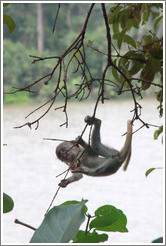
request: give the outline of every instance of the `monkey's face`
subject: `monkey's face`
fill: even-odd
[[[64,142],[57,146],[56,150],[56,154],[58,158],[59,159],[63,162],[65,162],[67,164],[71,163],[76,159],[79,152],[80,152],[80,148],[75,141],[70,141],[72,142]]]

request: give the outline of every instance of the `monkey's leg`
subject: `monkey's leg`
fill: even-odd
[[[92,125],[93,124],[94,126],[92,134],[91,144],[91,148],[99,155],[105,157],[111,157],[113,158],[119,154],[119,153],[120,152],[113,148],[110,148],[106,146],[101,143],[100,132],[101,124],[101,120],[99,119],[88,116],[85,118],[85,122],[90,125]]]
[[[105,176],[110,175],[116,173],[121,166],[122,165],[122,161],[120,161],[119,157],[116,157],[112,159],[112,157],[108,158],[101,158],[100,165],[97,167],[96,168],[84,166],[82,165],[78,167],[74,170],[73,169],[72,172],[77,173],[82,173],[91,176]]]
[[[64,188],[69,184],[78,180],[82,178],[84,176],[80,173],[73,173],[73,175],[67,179],[61,180],[61,182],[59,184],[60,187]]]

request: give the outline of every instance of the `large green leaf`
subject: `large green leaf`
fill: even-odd
[[[14,30],[16,26],[16,25],[13,19],[9,16],[4,14],[3,17],[3,23],[7,25],[9,30],[9,33],[12,33]]]
[[[70,200],[72,201],[67,201],[61,204],[60,206],[65,206],[73,204],[78,204],[81,202],[74,200]],[[83,208],[84,213],[86,213],[88,209],[86,205],[84,205]],[[87,202],[89,200],[84,200],[84,202]]]
[[[7,213],[11,211],[13,209],[14,205],[14,203],[11,197],[5,193],[3,193],[3,213]]]
[[[90,222],[90,229],[93,228],[97,229],[95,230],[108,231],[112,231],[117,232],[115,231],[124,232],[128,232],[127,227],[126,229],[127,219],[125,215],[124,215],[122,211],[111,205],[106,205],[99,208],[95,211],[96,218]]]
[[[86,236],[85,233],[85,232],[80,230],[75,238],[73,239],[73,243],[98,243],[103,242],[107,240],[108,240],[108,235],[106,234],[98,234],[95,230],[91,233],[92,232],[87,232]]]
[[[85,216],[82,209],[85,203],[85,201],[83,201],[77,204],[73,204],[66,206],[56,206],[51,209],[46,216],[43,221],[39,228],[36,230],[30,242],[31,243],[67,243],[73,238],[77,235],[80,226],[84,220]]]

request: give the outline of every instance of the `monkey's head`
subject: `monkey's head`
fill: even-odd
[[[72,163],[76,158],[78,154],[81,150],[79,146],[76,141],[72,141],[68,142],[63,142],[57,146],[56,151],[56,155],[61,161],[66,163],[67,164]]]

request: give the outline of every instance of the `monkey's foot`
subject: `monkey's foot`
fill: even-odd
[[[61,188],[65,188],[68,184],[68,181],[64,179],[65,180],[60,180],[62,181],[58,184]]]
[[[94,122],[95,118],[94,117],[86,116],[84,120],[84,122],[88,124],[88,125],[92,125]]]

